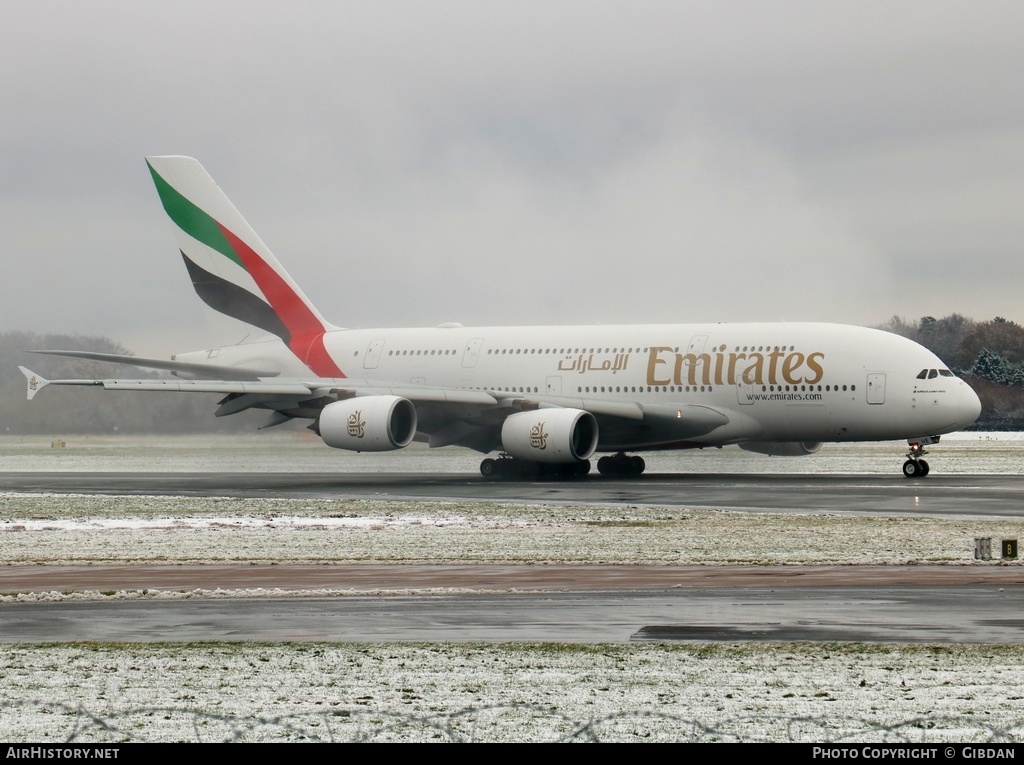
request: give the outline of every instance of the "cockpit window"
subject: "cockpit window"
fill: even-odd
[[[946,377],[955,377],[954,373],[947,369],[925,369],[920,371],[917,376],[917,379],[933,379],[939,376]]]

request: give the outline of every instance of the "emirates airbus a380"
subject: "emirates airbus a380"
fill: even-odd
[[[261,340],[177,355],[167,360],[74,351],[45,351],[51,354],[122,363],[170,371],[177,379],[116,379],[46,380],[23,367],[30,399],[45,385],[90,385],[105,389],[221,393],[218,417],[254,408],[270,412],[264,428],[303,417],[328,446],[355,451],[395,451],[419,440],[435,447],[454,445],[499,455],[483,459],[479,470],[486,477],[586,475],[593,455],[602,474],[639,475],[645,461],[633,452],[732,446],[772,455],[811,455],[825,442],[906,440],[910,448],[902,472],[910,478],[928,475],[925,447],[973,423],[981,411],[978,395],[934,354],[908,339],[874,329],[823,323],[659,324],[611,326],[469,327],[452,324],[432,328],[344,329],[328,324],[197,160],[180,156],[148,157],[150,170],[196,293],[209,307],[259,331]]]

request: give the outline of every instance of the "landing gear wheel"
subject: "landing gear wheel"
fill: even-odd
[[[611,476],[624,476],[633,477],[641,475],[644,471],[646,466],[645,461],[640,456],[628,456],[621,452],[614,455],[607,455],[600,458],[597,464],[598,470],[602,475]]]
[[[909,450],[907,454],[907,460],[903,465],[903,473],[906,478],[922,478],[928,475],[930,471],[930,467],[927,461],[923,460],[923,456],[928,453],[924,446],[931,445],[939,442],[939,436],[932,436],[908,441]]]
[[[487,458],[480,463],[480,472],[485,480],[535,480],[568,479],[583,477],[589,473],[591,465],[589,460],[576,461],[569,463],[542,463],[501,455],[497,459]]]

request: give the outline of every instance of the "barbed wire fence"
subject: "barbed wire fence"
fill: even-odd
[[[162,706],[142,707],[111,713],[95,713],[83,706],[37,700],[0,701],[0,738],[8,742],[88,743],[181,742],[359,742],[430,741],[458,743],[507,741],[574,742],[666,741],[695,743],[780,742],[836,744],[861,743],[938,743],[947,742],[1010,743],[1024,741],[1024,718],[998,724],[965,717],[912,718],[895,724],[882,725],[865,717],[792,717],[757,715],[709,721],[656,712],[626,711],[586,720],[574,719],[545,706],[522,704],[476,706],[427,716],[361,708],[335,708],[326,711],[265,717],[245,717]]]

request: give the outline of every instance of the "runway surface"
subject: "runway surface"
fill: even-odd
[[[1018,643],[1024,641],[1024,619],[1017,617],[1024,588],[1024,566],[995,562],[960,566],[786,566],[764,567],[692,566],[168,566],[4,567],[0,572],[1,592],[160,590],[131,600],[4,603],[0,608],[0,641],[88,640],[188,641],[193,640],[490,641],[769,640]],[[653,475],[639,480],[588,479],[568,482],[489,483],[466,475],[246,473],[0,473],[0,491],[180,495],[199,496],[416,498],[585,504],[614,503],[696,507],[1020,518],[1024,504],[1024,480],[1019,476],[934,476],[914,482],[898,476]],[[263,597],[233,598],[167,596],[175,591],[263,588]],[[277,598],[272,590],[363,593]]]
[[[937,475],[911,480],[898,475],[855,475],[833,474],[807,475],[741,474],[654,474],[635,479],[606,478],[594,475],[581,480],[489,482],[477,476],[463,474],[361,473],[160,473],[0,472],[0,492],[147,494],[195,496],[387,498],[583,504],[630,504],[701,508],[813,512],[897,514],[1020,518],[1024,513],[1024,475]]]

